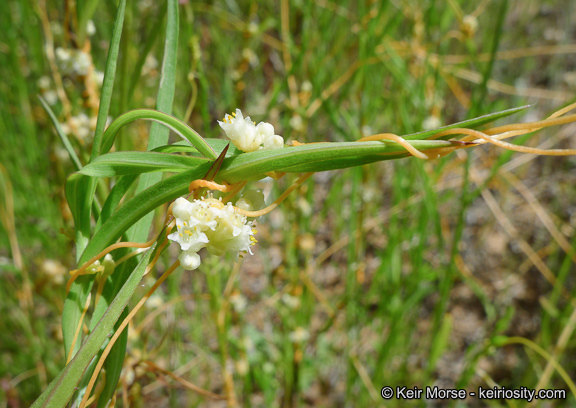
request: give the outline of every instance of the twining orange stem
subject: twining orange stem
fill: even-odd
[[[312,171],[303,175],[289,188],[277,199],[273,203],[267,207],[263,209],[256,211],[248,211],[240,209],[235,207],[236,211],[248,217],[258,217],[262,215],[266,214],[271,211],[275,208],[293,191],[306,181],[310,176],[314,174]]]
[[[237,184],[235,187],[228,195],[224,197],[222,201],[226,203],[227,202],[231,200],[247,183],[247,181],[245,181]]]
[[[91,299],[91,294],[88,294],[82,313],[80,319],[76,328],[75,334],[73,339],[69,350],[67,359],[66,364],[68,364],[72,358],[73,351],[83,324],[85,316],[89,307]]]
[[[522,130],[533,131],[546,127],[554,126],[559,125],[570,123],[576,121],[576,113],[571,115],[564,116],[558,117],[553,117],[540,121],[518,124],[514,124],[506,125],[489,129],[484,132],[488,135],[493,135],[510,131]]]
[[[166,370],[162,368],[150,361],[143,361],[143,363],[149,366],[153,370],[168,376],[185,386],[187,388],[199,394],[210,398],[220,400],[224,400],[228,398],[222,395],[216,394],[203,389],[187,381],[170,371]]]
[[[212,190],[217,190],[223,192],[228,192],[234,189],[234,185],[223,184],[223,185],[216,183],[217,182],[201,179],[195,180],[190,183],[189,188],[189,192],[191,195],[194,191],[194,198],[197,198],[196,194],[196,190],[203,188],[208,188]]]
[[[68,293],[72,284],[77,278],[78,276],[86,274],[86,269],[94,263],[112,251],[116,249],[129,247],[134,248],[147,248],[151,246],[157,239],[155,238],[145,243],[126,242],[122,242],[116,243],[111,245],[105,249],[85,263],[78,269],[70,272],[72,276],[69,280],[66,286],[66,293]]]
[[[549,149],[547,150],[516,145],[506,142],[500,140],[490,136],[488,134],[475,130],[464,128],[454,128],[441,132],[440,136],[443,136],[457,134],[464,134],[472,136],[475,138],[485,140],[485,141],[506,149],[526,153],[542,155],[564,156],[567,155],[576,155],[576,149]],[[576,120],[576,116],[572,120]]]
[[[576,102],[573,102],[575,103],[570,104],[563,108],[555,112],[551,115],[550,114],[549,119],[558,117],[563,115],[569,111],[575,109],[576,107]]]
[[[413,146],[407,141],[403,138],[397,135],[389,133],[382,133],[361,138],[357,142],[371,141],[386,140],[390,140],[395,142],[399,144],[403,147],[410,153],[414,156],[424,160],[428,160],[429,158],[428,156],[417,149]]]

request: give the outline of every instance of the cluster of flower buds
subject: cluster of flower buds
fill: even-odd
[[[182,251],[179,257],[180,264],[184,269],[191,270],[198,268],[201,262],[198,252],[203,248],[215,255],[222,255],[227,252],[242,253],[251,252],[251,246],[257,242],[253,234],[257,232],[252,222],[248,220],[242,211],[252,211],[260,209],[264,204],[264,197],[260,191],[246,191],[233,206],[231,202],[223,203],[221,199],[216,199],[210,196],[190,201],[182,197],[173,202],[172,213],[176,220],[176,231],[168,235],[168,239],[179,244]],[[284,139],[275,133],[273,125],[262,121],[257,125],[248,117],[244,118],[240,109],[231,115],[226,115],[223,122],[219,122],[220,126],[238,149],[247,152],[251,152],[264,149],[274,149],[284,147]]]
[[[240,213],[237,208],[230,203],[224,204],[221,200],[209,197],[189,201],[181,197],[174,202],[172,213],[176,220],[177,230],[168,236],[170,240],[179,244],[182,251],[179,257],[180,263],[184,269],[191,270],[197,269],[201,262],[198,250],[205,248],[214,255],[222,255],[228,252],[236,253],[245,252],[252,253],[250,247],[257,242],[253,235],[257,232],[253,225],[252,221],[248,221],[246,216]],[[247,200],[243,199],[242,205],[247,206]]]
[[[226,114],[223,121],[219,121],[219,124],[233,144],[240,150],[246,152],[251,152],[264,149],[275,149],[284,147],[284,140],[281,136],[275,135],[274,126],[266,122],[261,122],[257,125],[248,117],[244,118],[240,109],[236,109],[236,112],[231,115]]]
[[[83,142],[87,142],[92,135],[96,127],[96,117],[89,118],[85,113],[80,113],[76,116],[71,116],[67,122],[61,124],[63,130],[65,134],[69,135],[73,135],[79,140]]]
[[[73,75],[83,76],[87,75],[92,64],[91,58],[89,54],[81,50],[73,49],[66,49],[59,47],[55,51],[58,64],[61,71],[64,75]]]

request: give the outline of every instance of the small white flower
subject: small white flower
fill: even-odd
[[[284,145],[284,141],[282,137],[274,134],[274,127],[270,123],[264,122],[260,122],[256,127],[257,132],[262,136],[263,140],[263,145],[262,149],[271,149],[282,148]]]
[[[194,270],[198,268],[201,262],[201,260],[198,254],[192,251],[184,251],[178,258],[183,269],[190,270]]]
[[[214,232],[208,233],[211,244],[208,248],[209,252],[215,255],[221,255],[227,252],[248,252],[252,254],[250,247],[256,242],[253,236],[254,232],[251,221],[247,223],[246,216],[236,212],[231,203],[227,204],[222,211],[217,227]]]
[[[71,116],[66,124],[62,124],[62,128],[66,134],[72,134],[76,137],[81,141],[84,142],[92,133],[90,125],[90,119],[85,113],[81,113],[76,116]]]
[[[96,84],[101,87],[103,84],[104,77],[104,73],[100,71],[95,70],[93,73],[93,79]]]
[[[155,294],[151,296],[150,297],[146,303],[146,307],[150,309],[156,309],[160,307],[164,304],[164,302],[161,296]]]
[[[461,29],[466,36],[469,37],[473,37],[476,32],[477,32],[478,26],[478,21],[476,17],[472,15],[466,15],[463,19],[461,25]]]
[[[238,149],[247,152],[251,152],[263,149],[274,149],[284,147],[284,139],[280,136],[275,134],[273,125],[266,122],[260,122],[257,126],[248,116],[245,119],[240,109],[236,109],[236,112],[231,115],[226,114],[223,121],[218,121],[219,125],[223,129],[227,136]]]
[[[89,36],[91,36],[95,34],[96,32],[96,28],[94,23],[93,20],[88,20],[86,27],[86,34]]]
[[[55,90],[49,90],[45,92],[42,95],[47,103],[51,106],[55,105],[58,101],[58,96]]]
[[[156,70],[158,66],[158,61],[152,54],[148,54],[145,60],[144,67],[143,65],[142,71],[142,75],[145,76],[150,75],[152,71]]]
[[[301,90],[304,92],[311,92],[313,88],[313,84],[310,81],[306,80],[302,83],[301,88]]]
[[[248,25],[247,29],[249,33],[254,34],[256,34],[258,31],[258,24],[252,21],[248,24]]]
[[[63,47],[60,47],[56,48],[55,53],[57,59],[59,63],[63,63],[68,61],[71,59],[72,55],[71,51],[67,49],[61,48]]]
[[[422,123],[422,129],[426,131],[427,130],[432,130],[441,127],[442,124],[440,120],[437,116],[431,115],[426,118]]]
[[[231,294],[229,300],[233,307],[236,312],[241,313],[245,310],[248,303],[247,299],[240,293],[236,292]]]
[[[79,50],[74,54],[72,65],[73,72],[78,75],[82,76],[87,75],[91,66],[91,59],[89,55],[83,51]]]
[[[297,114],[291,118],[289,122],[291,127],[296,130],[302,133],[305,129],[304,122],[301,116]]]
[[[177,231],[168,236],[169,239],[180,244],[181,250],[185,252],[180,256],[186,261],[180,263],[192,264],[200,261],[195,259],[195,257],[187,258],[184,254],[194,255],[209,242],[207,236],[203,231],[212,221],[215,227],[216,220],[202,223],[209,217],[208,214],[209,209],[205,208],[202,204],[196,205],[183,198],[178,198],[173,207],[173,214],[176,218]],[[200,214],[201,221],[193,215],[199,215],[204,209],[207,214]]]
[[[59,67],[63,74],[68,75],[76,75],[83,76],[87,74],[92,64],[90,55],[81,50],[70,50],[59,47],[55,51],[55,52]]]
[[[44,91],[48,90],[50,86],[51,82],[50,78],[47,76],[43,76],[38,79],[37,84],[40,89]]]
[[[300,308],[300,298],[296,296],[293,296],[285,292],[282,296],[282,300],[285,305],[289,308],[293,310],[296,310]]]
[[[50,259],[45,259],[40,266],[41,272],[45,275],[48,280],[57,285],[64,283],[64,278],[66,274],[66,268],[59,261]]]
[[[236,361],[236,371],[240,376],[244,376],[248,374],[249,370],[249,363],[247,359],[243,358],[239,359],[241,360]]]
[[[310,335],[308,331],[302,327],[298,327],[292,332],[291,332],[289,336],[291,341],[294,343],[300,343],[305,341],[309,339]]]
[[[114,271],[116,266],[115,262],[111,254],[107,254],[104,258],[102,262],[103,270],[103,276],[106,277],[110,276]]]
[[[240,199],[237,200],[235,204],[236,207],[246,211],[255,211],[260,209],[264,207],[265,202],[263,193],[259,190],[245,190]]]
[[[220,201],[209,197],[195,200],[191,202],[183,198],[178,198],[173,205],[172,213],[176,219],[177,231],[168,235],[168,239],[179,244],[182,252],[179,258],[181,265],[184,269],[192,270],[197,268],[201,261],[197,252],[205,246],[211,254],[221,255],[227,252],[237,253],[242,252],[251,252],[250,248],[256,241],[253,236],[257,230],[252,228],[252,222],[247,221],[247,217],[241,214],[231,204],[225,205]]]

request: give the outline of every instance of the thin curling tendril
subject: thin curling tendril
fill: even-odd
[[[388,133],[383,133],[360,138],[358,142],[370,141],[389,140],[393,141],[399,144],[415,157],[425,160],[429,160],[430,158],[429,156],[414,147],[410,143],[400,136],[394,134]]]

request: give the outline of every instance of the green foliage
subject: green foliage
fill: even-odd
[[[121,322],[154,275],[143,276],[154,250],[120,264],[101,289],[93,275],[79,276],[68,294],[45,273],[44,259],[53,258],[73,270],[118,240],[144,242],[162,232],[166,204],[188,193],[188,184],[210,172],[215,159],[228,147],[214,180],[229,183],[245,181],[276,198],[290,183],[262,180],[269,174],[329,171],[301,186],[276,211],[258,220],[259,240],[254,257],[246,256],[241,266],[230,257],[203,259],[204,274],[175,272],[158,291],[152,307],[139,313],[133,323],[134,337],[125,330],[106,361],[97,407],[105,407],[115,394],[133,404],[196,405],[208,398],[189,391],[155,386],[150,361],[202,388],[232,395],[238,406],[375,405],[381,385],[427,386],[440,380],[469,389],[493,380],[510,388],[540,384],[564,388],[573,372],[572,314],[574,257],[551,241],[543,228],[531,226],[509,236],[497,226],[481,197],[496,192],[511,218],[528,212],[499,181],[511,165],[511,155],[496,149],[478,149],[465,160],[454,154],[429,164],[409,159],[405,148],[391,140],[355,142],[360,137],[386,130],[402,136],[420,151],[454,146],[448,136],[429,141],[439,131],[457,127],[478,128],[513,114],[526,114],[525,97],[494,94],[517,80],[534,84],[549,83],[555,106],[573,97],[556,83],[563,56],[555,54],[553,63],[533,70],[534,58],[505,62],[498,49],[515,49],[525,26],[543,33],[522,2],[492,1],[474,17],[479,29],[470,35],[463,16],[475,13],[466,2],[397,4],[393,3],[315,2],[250,3],[138,2],[85,0],[66,10],[54,2],[10,2],[0,5],[0,23],[9,28],[0,33],[0,71],[7,80],[0,85],[0,130],[6,148],[0,149],[0,160],[13,182],[18,241],[0,234],[0,310],[7,315],[0,324],[0,379],[9,384],[4,396],[28,406],[61,406],[80,403],[100,354]],[[520,166],[516,171],[534,190],[560,230],[571,239],[572,221],[566,209],[573,204],[573,162],[565,159]],[[254,118],[272,122],[283,138],[307,143],[276,150],[243,153],[223,139],[215,119],[237,107]],[[44,50],[59,47],[89,50],[92,70],[105,69],[102,87],[66,72]],[[70,118],[85,112],[95,121],[94,138],[82,139],[70,125]],[[36,81],[42,74],[51,76],[51,90],[62,90],[68,98],[54,104]],[[31,277],[16,263],[5,264],[16,244],[21,246]],[[156,265],[162,272],[173,262],[175,254],[167,250]],[[514,250],[526,243],[545,266]],[[530,111],[543,118],[550,108],[542,102]],[[46,334],[56,329],[61,314],[63,339]],[[56,147],[63,148],[72,161],[56,159]],[[544,282],[542,268],[553,271],[556,281]],[[431,117],[439,129],[419,131]],[[560,2],[552,2],[553,14],[562,19]],[[85,305],[98,294],[100,300],[84,314]],[[116,261],[129,253],[126,248],[113,251]],[[26,284],[33,290],[33,307],[26,298]],[[96,34],[90,38],[88,20],[95,20]],[[531,338],[530,342],[510,341],[520,336]],[[386,406],[403,406],[401,401],[388,401]],[[163,54],[161,68],[152,61]]]

